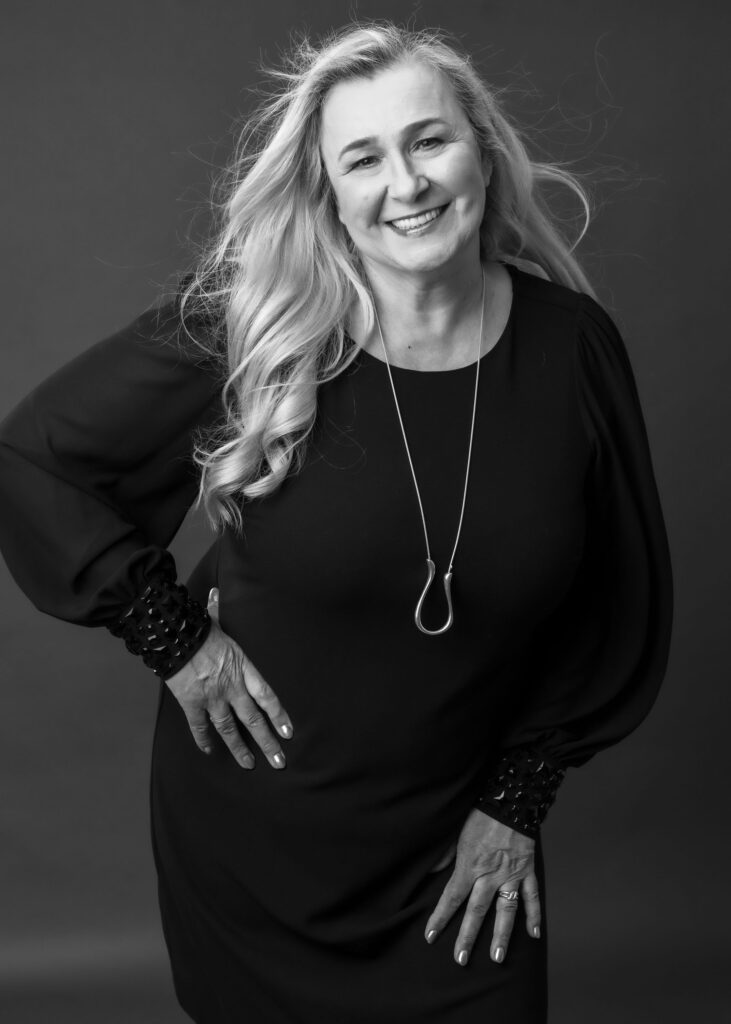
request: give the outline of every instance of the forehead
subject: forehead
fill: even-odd
[[[321,136],[323,148],[331,153],[336,153],[351,140],[363,137],[385,138],[398,134],[402,127],[426,117],[438,117],[456,125],[466,125],[466,118],[454,94],[451,84],[440,72],[422,63],[408,63],[395,66],[379,72],[371,78],[355,78],[338,83],[328,93],[322,105]]]

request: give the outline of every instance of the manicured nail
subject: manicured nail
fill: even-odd
[[[284,755],[282,753],[278,753],[274,755],[273,759],[275,763],[278,767],[284,767],[285,763]]]
[[[540,929],[538,925],[533,926],[533,933],[534,937],[539,938],[540,936]]]
[[[286,737],[291,736],[292,732],[292,727],[288,724],[283,724],[281,727],[281,733]]]
[[[431,929],[428,933],[426,937],[427,942],[431,943],[436,936],[437,932],[436,929]]]
[[[467,962],[469,954],[467,950],[461,950],[457,958],[459,963],[464,966]]]
[[[494,958],[496,962],[502,962],[504,955],[504,951],[502,947],[498,947],[495,951]]]

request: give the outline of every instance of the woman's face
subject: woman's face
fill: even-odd
[[[473,131],[447,80],[441,74],[423,63],[402,63],[370,77],[343,81],[332,88],[323,102],[321,125],[321,149],[325,167],[334,191],[340,219],[365,263],[403,272],[425,273],[479,258],[479,229],[483,216],[490,166],[481,156]]]

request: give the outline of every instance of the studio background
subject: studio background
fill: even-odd
[[[164,0],[40,2],[6,2],[1,60],[4,103],[4,289],[0,415],[67,359],[126,324],[153,302],[189,260],[185,239],[202,231],[210,174],[229,154],[231,118],[252,105],[260,60],[276,65],[291,28],[319,33],[356,15],[441,26],[461,38],[491,82],[511,89],[506,106],[531,127],[550,158],[578,160],[576,169],[596,173],[599,211],[580,253],[625,337],[640,390],[673,557],[677,607],[669,670],[656,707],[637,733],[568,775],[543,830],[547,870],[552,1024],[640,1024],[722,1019],[728,947],[728,822],[724,756],[730,708],[724,633],[728,619],[728,448],[728,330],[721,268],[726,255],[727,163],[728,88],[724,80],[728,22],[719,3],[553,0],[321,3]],[[180,1024],[186,1019],[175,1004],[160,929],[148,825],[147,786],[158,681],[107,632],[65,624],[36,612],[0,563],[3,689],[0,722],[0,1017],[9,1023]],[[201,516],[189,517],[172,547],[183,578],[212,539]]]

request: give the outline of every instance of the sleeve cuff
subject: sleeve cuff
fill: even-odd
[[[205,642],[211,627],[211,619],[207,609],[192,597],[185,586],[175,582],[175,571],[167,568],[148,579],[141,593],[118,619],[107,627],[112,634],[123,639],[128,651],[141,657],[145,665],[164,681],[175,675],[193,656]]]
[[[493,768],[475,805],[480,810],[513,829],[531,838],[536,838],[543,820],[555,799],[558,788],[564,777],[566,771],[534,749],[522,747],[503,752]]]

